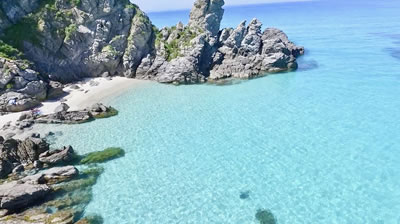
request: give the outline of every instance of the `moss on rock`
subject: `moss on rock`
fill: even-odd
[[[108,107],[106,112],[104,112],[93,114],[93,117],[96,119],[101,119],[108,118],[113,116],[117,116],[119,112],[118,110],[112,107]]]
[[[111,147],[111,148],[104,149],[106,150],[90,153],[88,154],[83,157],[80,162],[82,164],[88,164],[101,163],[109,161],[114,159],[119,158],[125,155],[125,153],[123,149],[115,147]]]

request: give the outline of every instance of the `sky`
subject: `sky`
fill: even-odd
[[[136,4],[143,10],[147,12],[162,11],[174,10],[185,9],[190,9],[192,6],[195,0],[132,0],[130,1]],[[278,2],[284,2],[303,1],[301,0],[225,0],[226,5],[233,5],[256,4],[265,3]]]

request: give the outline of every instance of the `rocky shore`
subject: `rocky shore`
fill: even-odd
[[[293,70],[297,68],[296,58],[304,53],[304,48],[295,46],[282,31],[272,28],[261,31],[262,23],[255,18],[247,24],[245,20],[235,28],[225,28],[220,31],[220,25],[224,12],[224,0],[197,0],[190,14],[190,19],[187,26],[180,22],[175,26],[159,29],[154,26],[146,15],[135,5],[126,0],[101,0],[94,2],[90,0],[71,1],[63,0],[36,0],[28,1],[19,0],[15,1],[1,1],[0,9],[0,113],[22,111],[38,106],[44,99],[53,99],[62,95],[63,84],[72,82],[88,77],[99,77],[122,76],[132,78],[154,80],[162,83],[189,84],[232,78],[246,79],[282,71]]]
[[[58,224],[81,223],[101,223],[101,217],[96,215],[92,217],[82,217],[85,206],[91,201],[91,187],[95,184],[98,177],[103,172],[103,168],[98,164],[124,155],[124,150],[117,148],[110,148],[103,151],[90,153],[86,155],[80,156],[76,154],[71,146],[67,146],[60,149],[51,149],[45,138],[41,138],[38,134],[23,140],[18,140],[11,138],[6,139],[0,136],[0,223],[51,223]],[[79,170],[74,166],[79,165]]]

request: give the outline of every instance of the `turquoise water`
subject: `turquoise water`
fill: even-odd
[[[58,143],[71,144],[80,153],[95,151],[111,146],[119,146],[126,150],[126,157],[105,164],[105,171],[94,188],[94,197],[87,209],[87,213],[100,213],[107,224],[144,223],[256,223],[255,214],[258,209],[270,209],[276,216],[279,224],[400,224],[400,7],[400,0],[368,1],[325,1],[263,5],[227,8],[223,26],[235,26],[243,19],[259,18],[265,25],[282,28],[293,41],[306,47],[307,53],[300,61],[300,68],[297,72],[274,75],[226,86],[205,85],[175,86],[147,83],[131,90],[113,100],[113,106],[120,110],[120,116],[83,125],[60,127],[65,134],[58,139]],[[169,13],[154,13],[149,15],[158,26],[175,24],[179,20],[187,20],[187,11]],[[250,191],[248,199],[240,199],[240,193]]]

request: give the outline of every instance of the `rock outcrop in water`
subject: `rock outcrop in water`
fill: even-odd
[[[252,78],[266,73],[284,71],[297,68],[296,58],[305,52],[303,47],[298,47],[288,40],[287,36],[282,31],[275,29],[267,29],[263,32],[261,31],[262,23],[254,18],[247,27],[245,20],[235,29],[227,28],[219,31],[224,10],[222,8],[224,0],[197,0],[190,15],[189,25],[185,26],[181,23],[171,28],[164,28],[157,34],[155,52],[147,56],[137,70],[136,77],[141,78],[153,79],[165,83],[197,83],[226,78]]]
[[[103,151],[82,156],[76,155],[70,146],[57,150],[50,150],[47,140],[39,137],[35,138],[28,138],[22,141],[10,138],[6,139],[0,136],[0,171],[2,175],[0,178],[0,223],[10,224],[21,223],[46,223],[61,224],[84,223],[102,223],[102,218],[98,216],[92,216],[82,217],[85,208],[92,198],[92,187],[105,169],[97,164],[123,156],[123,150],[115,148],[107,149]],[[79,170],[70,164],[80,164]],[[90,163],[90,165],[83,165],[86,163]]]
[[[262,23],[254,18],[247,26],[245,20],[236,28],[219,29],[224,12],[224,0],[197,0],[190,14],[190,19],[187,25],[180,23],[173,27],[158,29],[152,25],[145,13],[127,0],[81,0],[77,1],[67,0],[7,0],[0,3],[0,56],[3,66],[0,70],[0,92],[4,95],[0,99],[1,111],[18,111],[30,108],[48,96],[52,96],[54,83],[46,84],[53,81],[68,82],[75,81],[85,77],[112,76],[117,75],[140,79],[149,79],[164,83],[192,84],[227,78],[250,78],[272,72],[291,70],[297,68],[296,58],[304,53],[304,48],[294,45],[282,31],[272,28],[261,31]],[[15,60],[23,57],[33,62],[34,70],[21,68]],[[4,67],[4,63],[9,67],[18,67],[12,74],[29,73],[30,80],[21,75],[11,75]],[[17,99],[17,106],[6,106],[13,99]]]

